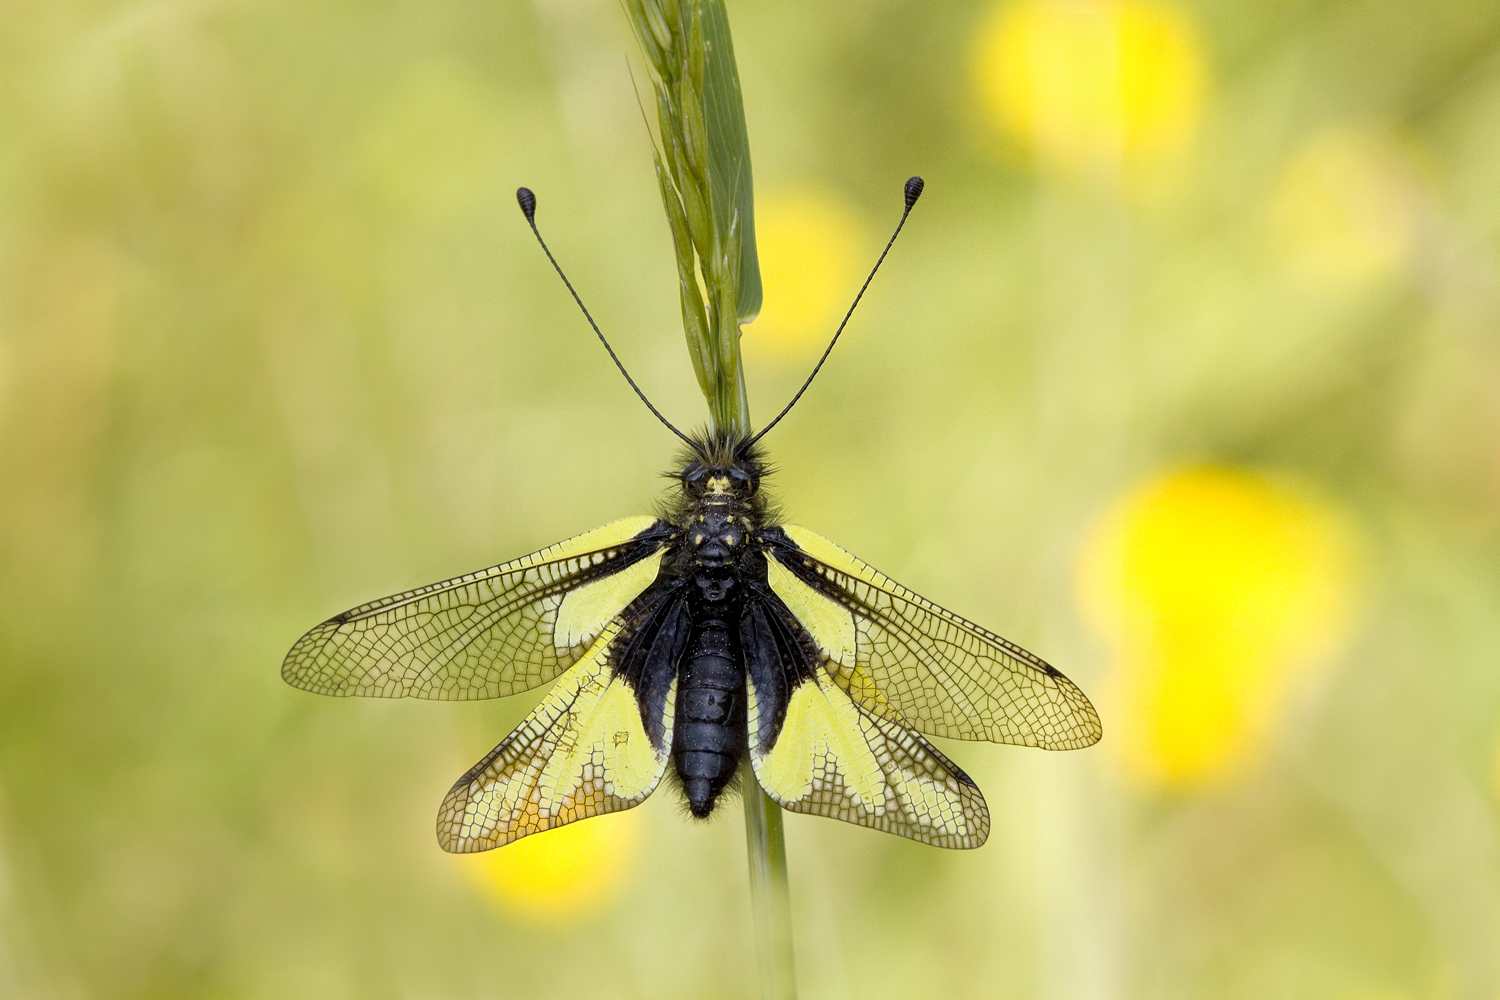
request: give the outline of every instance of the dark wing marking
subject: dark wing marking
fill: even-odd
[[[613,669],[635,689],[640,705],[643,723],[653,741],[671,741],[672,733],[657,728],[664,718],[670,718],[671,708],[665,704],[670,698],[692,629],[691,611],[682,578],[663,574],[654,585],[636,599],[623,614],[621,630],[610,653]]]
[[[635,687],[613,669],[611,649],[622,625],[611,622],[583,657],[568,670],[526,719],[452,787],[440,808],[437,825],[438,842],[447,852],[464,853],[488,850],[527,836],[595,815],[630,808],[644,800],[661,781],[670,753],[670,735],[654,739],[649,733],[671,734],[674,691],[669,690],[661,706],[662,717],[645,721]]]
[[[783,726],[790,697],[796,686],[813,678],[822,658],[815,642],[781,600],[767,589],[754,588],[742,611],[740,626],[740,643],[748,680],[754,687],[758,709],[756,722],[749,730],[750,747],[768,753],[775,744]]]
[[[809,530],[792,525],[762,532],[768,554],[798,581],[852,614],[853,653],[830,651],[829,673],[865,712],[900,720],[927,735],[1063,749],[1081,748],[1097,742],[1103,733],[1096,710],[1076,685],[1044,661],[1011,642],[924,599]],[[831,629],[826,623],[820,628],[826,638]],[[820,627],[810,628],[818,638]]]
[[[980,847],[989,834],[989,813],[979,789],[965,773],[896,717],[867,710],[833,679],[828,662],[788,608],[774,594],[751,600],[740,625],[749,676],[749,739],[751,763],[759,783],[771,797],[788,810],[839,819],[948,849]]]
[[[293,646],[283,663],[282,676],[292,686],[323,694],[463,700],[503,697],[544,684],[578,660],[613,613],[601,613],[591,630],[558,638],[553,632],[567,593],[635,568],[646,587],[655,576],[654,567],[674,531],[664,522],[644,516],[614,522],[511,562],[358,606],[312,629]]]

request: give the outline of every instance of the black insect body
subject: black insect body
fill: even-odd
[[[766,592],[764,557],[751,558],[752,546],[757,543],[764,513],[758,490],[762,467],[747,448],[741,455],[704,447],[713,464],[689,460],[680,478],[683,500],[672,522],[678,530],[676,551],[667,557],[681,573],[681,590],[692,632],[678,677],[679,690],[672,758],[693,815],[707,817],[720,792],[733,778],[746,749],[746,675],[743,656],[747,643],[741,629],[746,604]]]
[[[1099,739],[1100,721],[1085,695],[1062,674],[1024,649],[919,597],[806,528],[776,524],[761,488],[766,471],[756,443],[775,420],[753,438],[720,435],[691,440],[673,498],[658,515],[625,518],[509,563],[356,607],[312,629],[293,646],[282,667],[288,683],[317,693],[459,700],[501,697],[556,681],[527,719],[451,788],[438,814],[438,841],[450,852],[482,851],[586,817],[633,806],[644,800],[671,770],[695,816],[709,816],[721,792],[746,769],[770,797],[789,810],[828,816],[946,847],[977,847],[989,834],[989,812],[975,783],[923,737],[936,735],[1070,750]],[[907,212],[922,188],[916,178],[907,184]],[[521,197],[529,220],[536,204]]]
[[[624,519],[520,560],[353,609],[310,631],[289,653],[282,672],[291,684],[322,693],[465,699],[506,695],[563,676],[531,716],[453,787],[439,816],[439,839],[449,851],[483,850],[570,821],[636,804],[653,790],[671,765],[695,816],[707,816],[747,755],[760,786],[788,810],[827,815],[947,847],[978,847],[988,833],[988,811],[974,782],[919,734],[986,739],[1061,749],[1089,745],[1099,737],[1098,718],[1082,693],[1056,670],[1007,641],[924,601],[804,528],[772,526],[759,486],[765,472],[753,446],[724,440],[704,443],[680,475],[680,497],[662,516]]]

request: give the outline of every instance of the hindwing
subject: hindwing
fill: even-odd
[[[599,814],[631,808],[645,799],[659,784],[669,759],[676,677],[666,678],[662,698],[644,702],[635,684],[613,668],[613,652],[622,627],[614,622],[597,638],[584,656],[567,671],[526,719],[452,787],[439,810],[437,833],[441,847],[456,854],[489,850],[526,836]]]
[[[1073,750],[1096,743],[1103,732],[1096,711],[1076,685],[1049,664],[1011,642],[920,597],[817,534],[793,524],[761,532],[768,561],[768,584],[809,632],[827,659],[828,675],[866,715],[887,722],[901,722],[927,735]]]
[[[282,675],[293,686],[323,694],[463,700],[503,697],[546,683],[578,660],[621,610],[655,581],[673,528],[652,516],[637,516],[616,521],[511,562],[378,600],[349,610],[313,628],[294,645],[283,662]]]
[[[749,752],[756,779],[768,795],[788,810],[834,818],[950,849],[979,847],[989,835],[989,813],[979,789],[965,773],[901,721],[861,706],[835,681],[828,660],[809,631],[773,592],[751,600],[741,623],[741,644],[747,659]]]
[[[671,751],[678,667],[691,631],[691,616],[681,579],[668,576],[655,582],[614,617],[580,660],[569,669],[521,724],[452,787],[438,813],[438,838],[443,849],[460,853],[487,850],[520,838],[598,814],[630,808],[645,799],[661,780]]]

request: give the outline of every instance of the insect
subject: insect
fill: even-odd
[[[503,697],[557,681],[528,717],[451,788],[438,812],[438,842],[449,852],[483,851],[580,819],[637,805],[671,774],[695,817],[708,817],[745,760],[765,793],[787,810],[832,817],[946,848],[977,848],[989,834],[989,811],[975,782],[924,737],[934,736],[1066,749],[1090,746],[1102,735],[1098,715],[1084,694],[1056,669],[1013,643],[918,596],[808,529],[776,521],[762,488],[768,469],[758,442],[800,399],[847,323],[847,314],[822,359],[786,409],[754,437],[718,433],[689,438],[661,417],[609,351],[641,400],[687,445],[672,491],[657,514],[625,518],[507,563],[361,605],[314,627],[291,648],[281,671],[291,685],[322,694],[462,700]],[[534,195],[523,187],[517,195],[538,241],[577,299],[536,228]],[[902,218],[881,256],[883,261],[923,188],[920,178],[910,179]]]

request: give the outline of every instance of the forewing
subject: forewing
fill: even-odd
[[[466,853],[488,850],[527,836],[595,815],[629,808],[642,802],[661,781],[669,755],[675,690],[670,688],[650,726],[658,738],[649,736],[635,686],[611,667],[611,647],[619,637],[620,624],[610,624],[580,660],[567,670],[538,706],[511,734],[453,786],[440,808],[437,827],[439,843],[447,852]]]
[[[653,517],[641,516],[616,521],[511,562],[365,604],[330,619],[308,632],[292,647],[283,664],[282,675],[293,686],[323,694],[463,700],[503,697],[547,682],[577,660],[625,606],[655,580],[671,528]]]
[[[757,780],[768,795],[788,810],[833,818],[945,848],[976,848],[986,841],[990,816],[982,795],[971,778],[902,722],[864,710],[825,672],[819,669],[791,688],[781,726],[762,726],[775,692],[751,680],[749,704],[750,757]],[[762,738],[769,728],[776,732],[769,744]]]
[[[811,531],[790,525],[767,531],[770,586],[806,626],[829,658],[829,674],[863,710],[886,721],[902,721],[928,735],[1062,749],[1080,748],[1097,742],[1103,732],[1095,709],[1076,685],[1049,664],[1013,643],[920,597]]]

